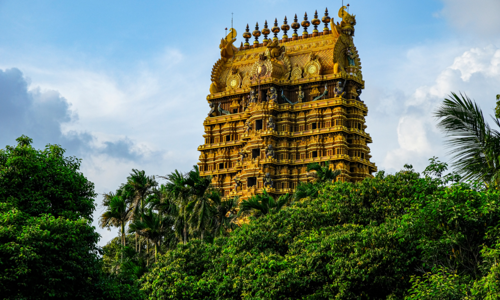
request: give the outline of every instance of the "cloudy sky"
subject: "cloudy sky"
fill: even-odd
[[[187,172],[198,160],[197,146],[203,143],[203,120],[209,109],[205,98],[209,89],[211,68],[219,56],[219,42],[234,13],[234,26],[241,35],[247,23],[251,26],[278,18],[280,24],[285,14],[290,21],[296,12],[301,20],[305,11],[311,17],[316,9],[322,15],[326,6],[336,19],[342,0],[317,1],[279,0],[229,1],[156,0],[142,1],[122,0],[118,1],[0,0],[0,148],[15,144],[15,138],[24,134],[34,139],[35,146],[41,148],[49,143],[63,145],[69,155],[75,155],[83,159],[82,171],[95,185],[99,194],[115,190],[126,178],[132,168],[144,170],[151,175],[164,175],[176,169]],[[496,94],[500,93],[500,0],[426,0],[412,1],[390,0],[343,0],[350,3],[350,12],[358,16],[355,41],[361,57],[366,85],[362,98],[368,106],[367,130],[373,138],[372,159],[382,171],[395,172],[408,162],[421,171],[431,156],[447,159],[442,136],[436,128],[432,113],[450,91],[465,93],[478,102],[488,115],[494,107]],[[103,245],[116,233],[100,229]]]

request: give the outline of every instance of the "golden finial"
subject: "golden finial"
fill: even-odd
[[[320,24],[321,24],[321,22],[318,18],[318,14],[316,9],[314,16],[314,17],[311,21],[311,22],[314,26],[313,32],[313,36],[317,36],[318,34],[317,26]]]
[[[328,15],[328,10],[326,7],[325,12],[325,14],[323,18],[322,19],[323,24],[324,22],[325,27],[323,29],[324,34],[328,33],[329,32],[328,23],[329,23],[331,19]]]
[[[307,11],[304,16],[304,19],[301,24],[304,29],[303,34],[302,33],[303,38],[307,38],[308,36],[307,28],[310,26],[310,22],[307,19]]]
[[[258,23],[257,21],[255,29],[252,34],[255,38],[255,42],[254,40],[253,45],[254,48],[258,47],[259,43],[258,39],[261,34],[261,31],[260,33]]]
[[[294,33],[292,35],[292,40],[297,40],[298,38],[297,30],[300,28],[300,23],[298,23],[297,15],[295,13],[294,21],[291,25],[291,27],[294,29]]]
[[[287,32],[290,28],[290,27],[287,23],[287,17],[285,16],[283,25],[281,26],[281,30],[282,29],[284,33],[282,38],[283,42],[286,42],[288,39]]]
[[[277,35],[280,31],[280,29],[278,25],[277,18],[275,18],[274,27],[273,26],[272,31],[274,34],[273,41],[279,40],[278,39]]]
[[[268,27],[267,21],[266,19],[264,26],[264,28],[262,30],[262,34],[264,35],[263,44],[265,46],[267,45],[268,41],[267,37],[271,31],[270,30]]]
[[[247,49],[250,47],[249,40],[250,39],[252,35],[249,30],[249,26],[247,23],[246,30],[243,34],[243,37],[245,40],[244,48]]]

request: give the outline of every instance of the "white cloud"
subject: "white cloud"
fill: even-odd
[[[432,85],[421,86],[416,88],[413,92],[403,103],[404,111],[400,117],[397,127],[397,133],[398,147],[388,152],[383,159],[382,168],[393,169],[400,169],[403,164],[412,163],[419,171],[424,168],[427,159],[433,156],[439,156],[446,160],[446,151],[442,146],[443,136],[436,127],[436,121],[433,117],[433,113],[442,102],[444,98],[452,92],[463,92],[478,103],[486,115],[492,114],[495,96],[499,92],[498,83],[500,79],[500,49],[493,46],[486,47],[469,49],[455,58],[452,64],[440,72]]]

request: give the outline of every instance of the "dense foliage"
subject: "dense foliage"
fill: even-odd
[[[134,287],[127,284],[120,284],[111,277],[102,272],[101,261],[97,244],[99,236],[91,225],[95,193],[92,185],[79,171],[80,162],[77,158],[63,156],[64,150],[56,145],[48,145],[45,150],[36,150],[31,145],[31,139],[24,136],[17,139],[18,143],[16,147],[7,146],[5,150],[0,150],[0,293],[1,299],[135,299],[141,296]]]
[[[393,175],[377,174],[376,178],[354,184],[338,182],[321,184],[315,196],[304,198],[274,213],[265,214],[236,230],[228,237],[217,238],[212,245],[195,240],[166,253],[141,280],[144,292],[152,299],[399,299],[406,297],[413,299],[459,299],[473,295],[480,299],[497,297],[499,274],[497,261],[499,254],[498,224],[500,219],[499,192],[454,182],[458,178],[454,175],[441,176],[447,166],[434,160],[423,176],[408,168]]]

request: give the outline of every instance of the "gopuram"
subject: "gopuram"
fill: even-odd
[[[309,174],[306,170],[308,164],[329,162],[330,168],[342,171],[337,180],[355,182],[371,176],[378,169],[370,160],[370,150],[367,144],[373,141],[366,131],[365,119],[368,109],[360,97],[364,84],[359,55],[353,41],[356,22],[355,16],[348,13],[345,6],[338,11],[340,22],[335,23],[326,10],[320,21],[316,12],[310,22],[306,13],[303,21],[299,24],[296,14],[293,22],[289,25],[286,18],[280,28],[276,19],[271,29],[266,22],[260,31],[258,23],[252,33],[247,26],[242,36],[246,41],[238,48],[233,45],[236,39],[236,30],[232,28],[220,44],[221,57],[212,67],[210,93],[207,97],[210,110],[203,124],[205,143],[197,148],[201,153],[198,165],[202,176],[212,176],[212,183],[223,191],[226,197],[238,196],[243,200],[264,190],[275,196],[293,192],[299,183],[312,180],[314,174]],[[322,33],[318,28],[322,21],[324,25]],[[293,32],[290,39],[287,35],[291,28]],[[301,35],[297,32],[301,26],[303,31]],[[280,31],[284,32],[280,40],[278,36]],[[254,36],[253,46],[248,42]],[[312,33],[307,32],[312,24]],[[258,41],[263,35],[263,42]]]

